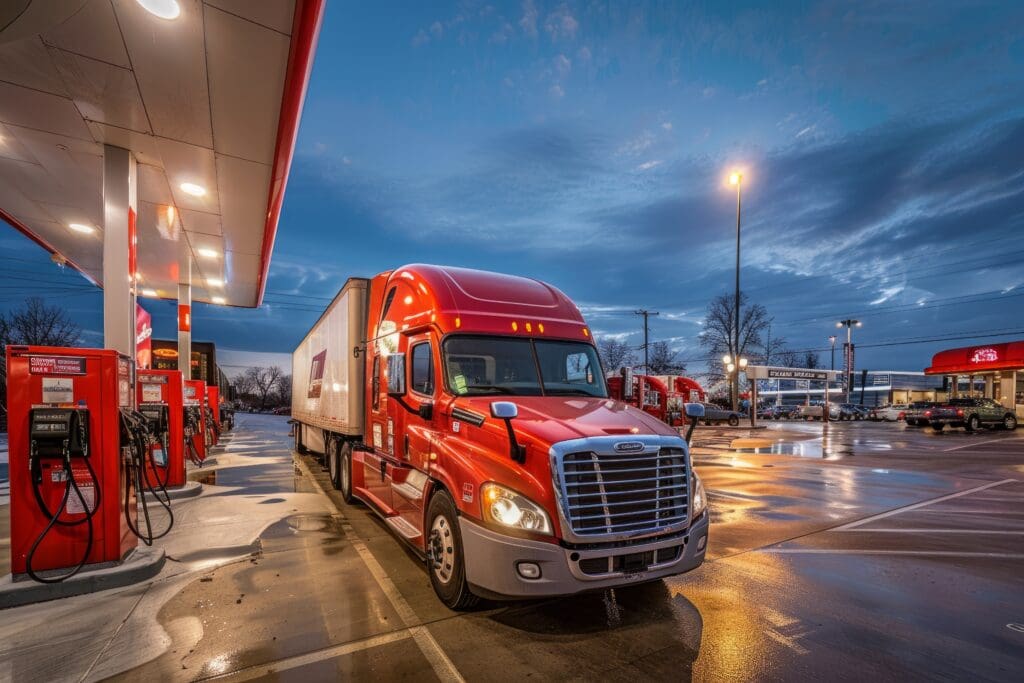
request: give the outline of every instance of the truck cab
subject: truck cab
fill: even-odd
[[[676,430],[643,410],[610,399],[593,338],[577,307],[558,289],[536,280],[464,269],[413,264],[370,279],[364,341],[353,350],[364,364],[365,428],[359,439],[322,436],[327,462],[345,499],[361,499],[382,516],[391,529],[424,556],[436,594],[451,608],[469,607],[479,598],[517,598],[561,595],[652,580],[691,570],[703,562],[708,532],[707,498],[691,464],[687,443]]]

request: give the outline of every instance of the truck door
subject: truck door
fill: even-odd
[[[372,451],[362,453],[364,489],[359,491],[360,495],[364,495],[385,514],[391,514],[391,495],[387,469],[394,446],[394,424],[388,413],[389,400],[385,392],[386,380],[383,373],[386,366],[386,356],[375,348],[368,380],[371,387],[370,402],[370,442],[373,447]]]
[[[396,437],[394,467],[391,471],[392,505],[402,518],[400,531],[412,539],[414,534],[422,539],[423,504],[432,447],[436,432],[434,410],[437,390],[436,371],[437,366],[436,351],[428,334],[411,335],[404,340],[407,358],[407,394],[403,405],[398,401],[390,401],[389,412],[395,425]]]

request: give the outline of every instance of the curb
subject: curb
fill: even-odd
[[[129,553],[125,560],[115,566],[83,571],[61,583],[49,584],[38,583],[27,578],[14,582],[10,574],[0,580],[0,609],[4,609],[127,586],[155,577],[162,569],[167,559],[163,548],[137,547]]]
[[[202,491],[203,486],[201,482],[189,480],[183,486],[167,489],[168,500],[176,500],[198,496]],[[147,502],[157,500],[149,491],[144,491],[144,496]]]

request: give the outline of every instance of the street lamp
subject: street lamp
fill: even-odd
[[[836,335],[832,335],[828,338],[831,345],[831,370],[834,370],[834,354],[835,346],[837,339]]]
[[[836,328],[841,328],[845,327],[847,330],[847,336],[844,367],[845,365],[846,385],[846,403],[851,403],[851,398],[853,365],[852,332],[852,327],[862,327],[862,322],[855,319],[846,319],[836,323]]]
[[[739,170],[735,170],[729,174],[728,183],[736,189],[737,206],[736,211],[736,255],[734,324],[735,336],[735,344],[734,349],[738,357],[740,352],[740,259],[741,199],[741,191],[743,176]],[[732,390],[732,410],[738,410],[738,375],[733,379]]]

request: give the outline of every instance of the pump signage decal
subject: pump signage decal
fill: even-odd
[[[141,383],[156,384],[167,384],[167,375],[161,375],[139,374],[136,379]]]
[[[73,390],[74,380],[70,378],[44,377],[42,380],[42,403],[73,403]]]
[[[321,394],[327,351],[324,349],[312,358],[308,391],[307,398],[319,398]]]
[[[64,357],[30,356],[29,361],[29,369],[31,374],[40,375],[86,375],[86,359],[82,357]]]
[[[156,384],[144,383],[141,390],[143,402],[162,402],[162,394],[160,385]]]

